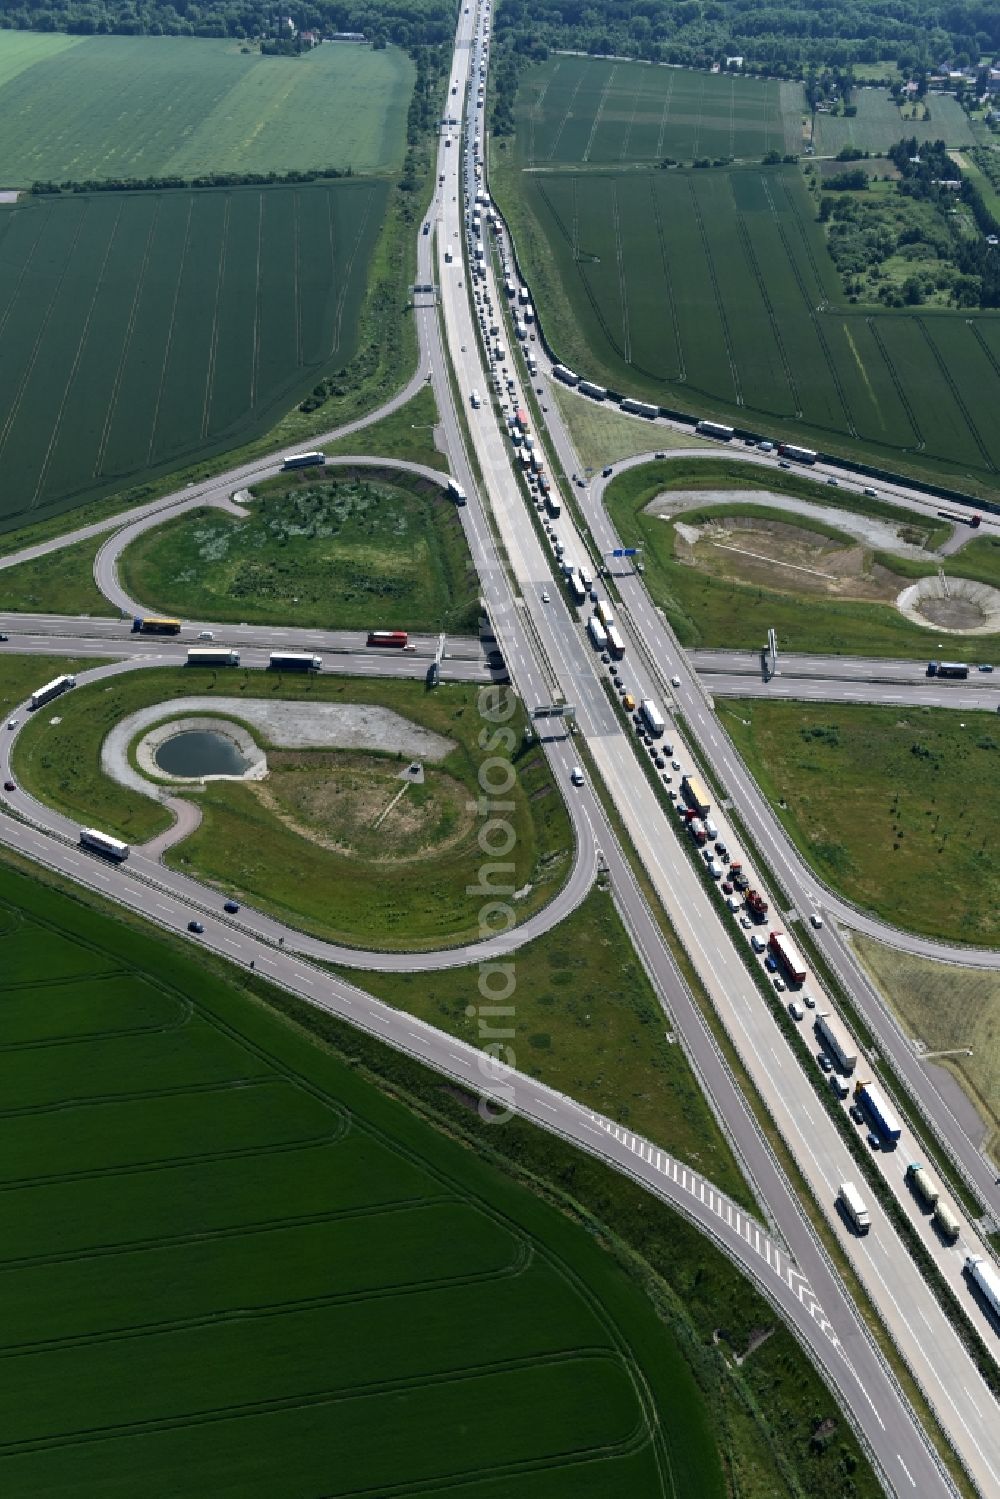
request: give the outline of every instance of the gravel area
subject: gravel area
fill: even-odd
[[[858,539],[867,547],[890,551],[928,561],[932,555],[926,550],[900,539],[898,526],[889,520],[809,502],[791,496],[760,490],[695,490],[689,491],[678,490],[668,492],[654,498],[646,509],[648,513],[667,519],[694,507],[756,504],[808,517]]]
[[[236,719],[261,733],[275,747],[285,749],[374,749],[432,762],[441,762],[454,747],[455,742],[422,727],[386,708],[375,705],[285,701],[275,702],[254,698],[192,696],[152,705],[124,718],[107,736],[101,748],[102,770],[116,781],[155,799],[169,800],[171,790],[153,785],[133,769],[128,760],[128,747],[141,730],[169,719],[172,734],[183,720],[197,714]]]

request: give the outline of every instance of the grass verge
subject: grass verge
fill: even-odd
[[[448,459],[434,446],[433,431],[440,419],[432,388],[429,384],[422,387],[407,403],[381,420],[363,428],[353,434],[324,445],[327,455],[354,454],[403,459],[447,472],[449,468]]]
[[[118,612],[99,591],[94,580],[93,571],[96,554],[107,538],[101,535],[0,571],[0,609],[29,613],[49,613],[116,617]]]
[[[694,440],[690,434],[652,425],[640,418],[624,415],[616,408],[587,400],[553,380],[549,389],[584,467],[593,471],[625,459],[656,451],[690,447]]]
[[[0,672],[0,717],[5,719],[11,710],[38,688],[56,676],[66,674],[73,675],[106,663],[100,658],[75,658],[66,656],[6,655],[2,656],[3,668]]]
[[[875,984],[907,1034],[918,1038],[929,1053],[954,1053],[934,1060],[955,1075],[981,1116],[988,1131],[985,1147],[995,1153],[1000,1122],[1000,1049],[995,1042],[1000,1029],[1000,977],[997,972],[988,972],[921,959],[861,935],[852,936],[852,945]]]
[[[481,1041],[481,1025],[502,1024],[510,1026],[519,1069],[672,1150],[752,1212],[758,1209],[714,1117],[707,1106],[681,1049],[666,1036],[662,1008],[626,936],[607,889],[598,888],[558,928],[517,951],[512,960],[516,982],[510,1021],[491,1021],[476,1008],[478,968],[472,967],[438,973],[430,986],[425,975],[384,973],[365,975],[364,986],[386,1001],[474,1045]]]

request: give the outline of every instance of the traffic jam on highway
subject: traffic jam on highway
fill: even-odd
[[[814,1064],[825,1076],[831,1099],[848,1115],[894,1196],[956,1284],[962,1269],[987,1311],[996,1312],[1000,1280],[975,1235],[966,1229],[967,1244],[956,1248],[964,1227],[954,1207],[936,1187],[933,1196],[915,1190],[915,1183],[930,1180],[920,1147],[900,1125],[857,1044],[787,929],[790,920],[768,920],[773,903],[730,828],[715,817],[700,778],[681,763],[691,758],[676,736],[668,734],[666,719],[653,696],[629,685],[624,636],[602,584],[602,567],[592,563],[586,542],[564,518],[556,480],[548,473],[542,446],[532,428],[526,386],[530,384],[544,414],[544,385],[537,384],[536,320],[529,290],[520,279],[500,219],[484,183],[482,132],[477,122],[486,72],[485,43],[469,81],[470,121],[468,132],[467,199],[464,208],[467,271],[480,340],[502,427],[510,442],[515,465],[569,602],[607,673],[608,686],[657,778],[660,792],[673,804],[709,883],[755,957],[756,964],[797,1029],[811,1019]],[[834,1197],[843,1222],[856,1236],[869,1233],[872,1218],[854,1181],[839,1182]],[[794,461],[811,467],[819,456],[811,450],[759,438],[754,444],[786,468]],[[606,400],[608,392],[556,363],[551,375],[596,401]],[[731,441],[735,429],[704,419],[694,423],[697,434],[718,441]],[[622,407],[640,417],[655,418],[658,408],[625,399]],[[478,411],[491,392],[468,391],[469,406]],[[823,928],[818,908],[807,914],[813,928]],[[445,263],[460,265],[450,248]],[[540,601],[551,602],[547,586]],[[583,774],[574,766],[573,782]]]

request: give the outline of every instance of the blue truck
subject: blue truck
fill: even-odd
[[[899,1140],[901,1133],[901,1127],[879,1091],[871,1082],[863,1081],[857,1083],[854,1091],[855,1101],[862,1109],[873,1129],[885,1144],[893,1144]]]

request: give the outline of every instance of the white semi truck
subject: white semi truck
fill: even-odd
[[[76,686],[76,680],[75,676],[64,674],[53,679],[35,691],[29,700],[29,709],[34,710]]]
[[[837,1016],[830,1011],[823,1011],[816,1014],[815,1029],[824,1047],[844,1073],[852,1073],[857,1063],[858,1057],[856,1044]]]
[[[845,1182],[840,1185],[838,1197],[847,1215],[858,1234],[867,1234],[870,1229],[870,1216],[854,1184],[850,1182]]]

